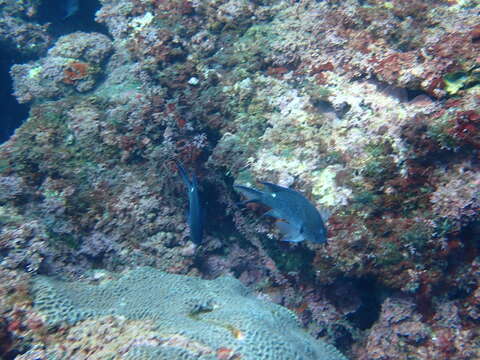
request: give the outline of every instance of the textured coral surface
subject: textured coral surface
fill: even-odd
[[[145,333],[138,332],[116,349],[111,349],[111,355],[132,359],[219,359],[222,352],[229,353],[230,358],[258,360],[269,359],[341,360],[346,359],[331,346],[315,340],[299,327],[299,323],[294,314],[282,307],[258,298],[237,280],[230,277],[221,277],[214,280],[203,280],[191,277],[165,273],[146,266],[128,272],[115,280],[107,280],[98,285],[54,281],[47,277],[36,277],[34,284],[35,308],[45,315],[48,324],[57,324],[65,321],[71,325],[83,320],[110,315],[131,320],[152,320],[154,325]]]
[[[480,4],[475,0],[347,0],[343,1],[287,0],[102,0],[94,19],[106,29],[105,33],[78,31],[59,36],[48,34],[36,15],[43,1],[0,2],[0,40],[11,53],[23,54],[11,69],[16,99],[30,107],[28,118],[9,140],[0,145],[0,270],[8,280],[0,283],[0,357],[32,359],[55,349],[68,335],[79,348],[96,320],[48,327],[40,320],[27,323],[32,310],[28,278],[56,275],[74,282],[96,269],[119,271],[147,265],[167,272],[211,279],[230,274],[260,296],[292,310],[313,337],[333,344],[351,359],[475,359],[480,351],[480,214]],[[259,180],[292,187],[306,196],[317,208],[328,211],[328,244],[283,243],[271,219],[260,216],[267,210],[254,204],[241,208],[233,183],[256,187]],[[188,171],[197,175],[204,201],[205,219],[204,241],[198,247],[190,241],[185,214],[188,200],[172,159],[182,161]],[[98,320],[107,338],[127,327],[121,318],[102,315]],[[226,349],[215,355],[219,359],[240,360]],[[147,333],[154,330],[148,323],[134,324]]]

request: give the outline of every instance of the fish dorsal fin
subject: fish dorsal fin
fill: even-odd
[[[189,189],[192,187],[192,182],[189,176],[182,163],[177,160],[174,160],[175,163],[177,167],[179,174],[183,181]]]
[[[268,190],[274,193],[285,192],[285,191],[289,192],[292,191],[291,189],[275,184],[267,182],[259,182],[268,188]]]
[[[263,193],[261,191],[248,187],[240,185],[234,185],[234,188],[239,191],[242,195],[246,197],[248,202],[259,202],[262,197]]]
[[[327,209],[322,207],[322,208],[317,209],[321,217],[324,222],[327,222],[332,213],[331,211]]]

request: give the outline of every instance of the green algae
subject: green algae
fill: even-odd
[[[381,247],[380,253],[376,259],[376,264],[384,266],[389,266],[397,264],[404,260],[404,256],[402,254],[398,245],[392,242],[384,242]]]
[[[72,234],[62,233],[55,232],[52,228],[47,228],[46,233],[47,231],[48,238],[52,244],[59,243],[65,244],[68,247],[72,249],[77,250],[80,248],[81,242],[74,236]]]
[[[328,101],[330,97],[332,97],[334,94],[333,90],[325,86],[322,86],[315,83],[309,82],[308,82],[304,85],[303,90],[306,94],[310,96],[312,102],[315,103],[321,101]]]
[[[327,166],[328,165],[343,164],[344,162],[343,158],[345,157],[341,151],[330,151],[328,152],[327,152],[324,158],[324,160]]]
[[[426,246],[428,242],[432,237],[432,231],[429,227],[424,224],[415,224],[409,229],[404,232],[400,235],[400,239],[402,243],[410,247],[412,247],[417,251],[423,251]]]
[[[14,225],[20,223],[25,220],[22,216],[16,214],[15,210],[9,207],[5,206],[0,206],[0,226],[4,226],[10,224]]]
[[[2,173],[9,168],[10,168],[10,164],[8,160],[6,159],[0,159],[0,173]]]
[[[232,69],[234,78],[239,81],[257,73],[265,66],[266,60],[270,57],[272,50],[272,43],[278,40],[279,36],[271,24],[255,24],[248,29],[243,35],[234,40],[235,46],[220,53],[216,57],[217,61],[227,67]]]
[[[256,180],[254,176],[250,170],[248,169],[240,171],[236,177],[236,183],[243,185],[251,186],[256,183]]]
[[[365,152],[368,154],[368,158],[361,170],[362,175],[371,181],[378,184],[382,184],[396,176],[397,172],[397,167],[392,157],[393,150],[391,144],[385,141],[381,141],[368,144],[365,148]]]
[[[357,210],[361,210],[367,208],[369,208],[376,205],[381,197],[379,194],[374,191],[366,190],[359,189],[355,194],[353,198],[353,202],[352,204],[353,208]]]
[[[453,72],[448,74],[443,78],[445,86],[444,88],[446,92],[450,95],[455,95],[461,90],[472,87],[476,85],[480,84],[480,68],[474,68],[468,71],[463,71]]]
[[[449,130],[452,126],[450,120],[448,116],[444,116],[431,123],[427,130],[427,136],[433,140],[439,145],[441,149],[448,150],[453,150],[457,149],[460,145],[459,141],[449,134]]]
[[[446,219],[441,219],[437,222],[435,224],[435,233],[434,235],[439,238],[444,238],[446,237],[453,232],[456,228],[456,227],[453,221],[449,219],[445,218]]]
[[[282,245],[272,242],[272,239],[267,239],[264,244],[269,255],[274,261],[279,270],[286,273],[291,272],[301,272],[304,279],[308,277],[313,279],[314,275],[312,263],[314,257],[314,253],[306,248],[300,247],[292,248],[286,252]]]

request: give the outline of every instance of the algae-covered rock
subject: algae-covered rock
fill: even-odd
[[[41,276],[34,279],[35,307],[47,317],[47,323],[54,325],[65,322],[78,327],[82,320],[100,319],[108,314],[133,321],[142,320],[154,323],[155,336],[150,328],[145,338],[137,335],[125,342],[130,344],[114,351],[128,359],[216,359],[221,358],[250,360],[274,359],[297,360],[341,360],[346,359],[332,346],[314,339],[301,329],[296,316],[285,308],[258,298],[237,280],[230,277],[221,277],[214,280],[208,280],[166,273],[149,267],[141,267],[126,273],[117,279],[104,281],[98,285],[91,285],[79,282],[64,282]]]
[[[47,56],[34,62],[12,66],[11,73],[14,83],[14,93],[19,103],[27,103],[36,100],[51,100],[74,94],[88,92],[96,86],[102,70],[102,65],[112,51],[112,45],[110,39],[103,34],[78,32],[60,37],[49,51]]]

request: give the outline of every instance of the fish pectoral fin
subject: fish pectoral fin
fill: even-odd
[[[293,234],[289,236],[285,236],[280,240],[287,242],[298,243],[303,241],[304,239],[304,238],[301,234],[297,233],[298,234]]]
[[[239,202],[236,203],[237,206],[243,206],[247,205],[251,203],[257,203],[261,202],[257,199],[250,199],[252,200],[247,200]]]
[[[281,215],[275,209],[271,209],[262,215],[262,217],[264,216],[268,216],[284,221],[286,220],[283,220]]]
[[[298,235],[299,236],[291,237],[285,237],[280,240],[287,242],[298,243],[304,240],[304,238],[302,236]]]
[[[298,231],[296,228],[286,221],[282,219],[276,222],[275,221],[275,225],[280,232],[285,235],[288,236],[292,234],[298,233]]]
[[[281,241],[293,242],[297,243],[303,241],[304,239],[303,235],[301,233],[300,229],[299,229],[291,224],[283,220],[279,220],[275,224],[277,228],[284,236]]]

